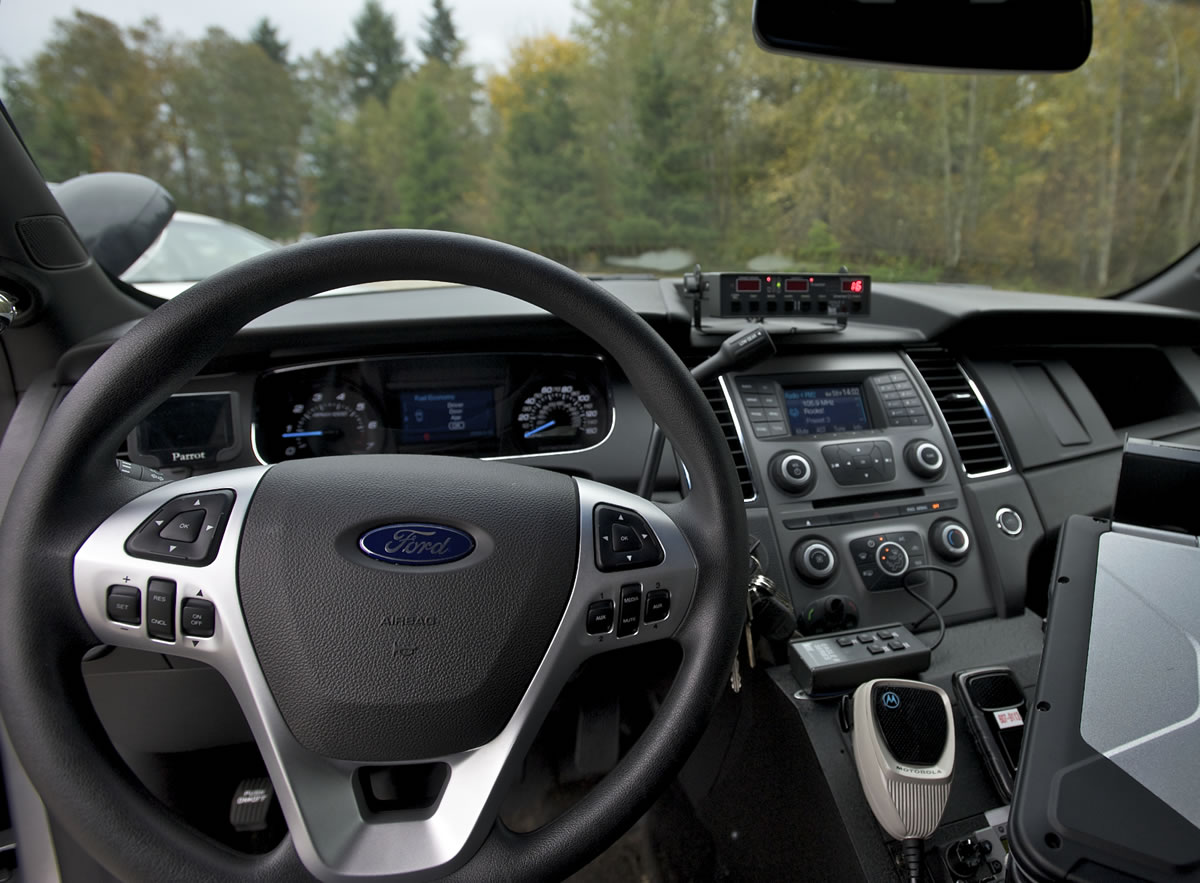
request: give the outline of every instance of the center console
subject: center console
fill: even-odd
[[[976,530],[966,509],[956,456],[943,431],[938,410],[911,364],[898,352],[866,355],[815,355],[774,359],[748,373],[725,376],[723,384],[744,444],[757,495],[751,506],[765,506],[780,559],[774,573],[784,578],[803,632],[811,634],[890,622],[910,622],[920,619],[925,609],[904,591],[905,585],[936,604],[958,587],[942,611],[948,623],[996,615],[983,558],[976,549]]]

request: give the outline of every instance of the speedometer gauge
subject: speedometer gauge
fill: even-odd
[[[592,387],[581,387],[568,383],[538,386],[521,401],[516,419],[519,439],[526,450],[539,451],[592,446],[601,441],[604,421],[602,396]]]
[[[380,450],[384,437],[384,429],[379,414],[360,392],[350,387],[345,386],[331,390],[314,390],[308,401],[293,406],[294,421],[284,425],[281,437],[285,458],[294,459],[317,456],[372,453]]]

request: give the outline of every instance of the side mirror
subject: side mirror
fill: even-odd
[[[759,46],[770,51],[818,59],[867,62],[888,66],[991,72],[1065,72],[1076,69],[1087,60],[1092,44],[1092,10],[1090,0],[755,0],[752,29]]]
[[[131,266],[162,233],[175,212],[175,201],[162,186],[147,177],[125,173],[103,172],[83,175],[52,186],[53,194],[96,262],[112,276],[117,277]]]

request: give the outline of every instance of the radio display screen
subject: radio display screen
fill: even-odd
[[[399,395],[402,413],[401,444],[414,445],[431,442],[496,437],[496,420],[495,391],[490,388],[466,388],[464,389],[406,390]]]
[[[862,385],[846,385],[830,387],[784,387],[784,401],[792,434],[798,436],[810,436],[864,430],[870,428]]]

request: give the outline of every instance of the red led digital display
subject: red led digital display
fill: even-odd
[[[736,282],[736,290],[740,293],[756,293],[761,291],[762,285],[761,280],[757,279],[738,279]]]
[[[788,292],[804,292],[808,291],[808,281],[803,279],[789,279],[785,281],[785,290]]]
[[[856,279],[852,280],[842,280],[842,292],[862,293],[864,289],[864,281],[861,279]]]

